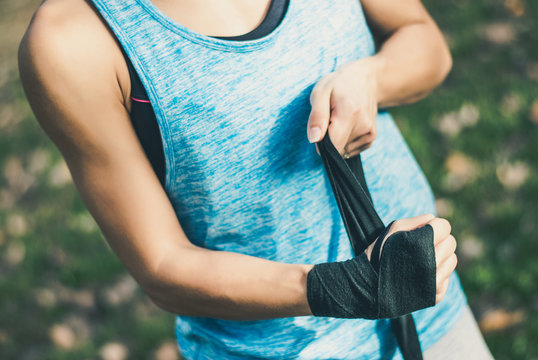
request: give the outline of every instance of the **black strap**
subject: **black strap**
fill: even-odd
[[[327,133],[324,138],[317,144],[337,202],[355,256],[364,252],[369,245],[385,231],[386,227],[374,208],[372,199],[365,180],[360,154],[345,160],[331,142]],[[411,313],[391,320],[391,326],[395,334],[400,349],[405,360],[422,360],[422,353],[415,324]]]

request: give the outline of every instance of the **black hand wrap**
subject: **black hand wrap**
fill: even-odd
[[[307,279],[307,296],[312,313],[317,316],[325,316],[341,318],[362,318],[369,319],[392,318],[407,314],[414,311],[435,305],[436,289],[436,268],[433,241],[433,229],[429,224],[411,231],[400,231],[393,234],[385,241],[379,262],[379,253],[372,252],[372,264],[364,253],[348,261],[318,264],[309,273]],[[381,243],[382,235],[377,243]],[[388,231],[389,225],[384,233]]]
[[[422,360],[422,350],[411,311],[435,305],[435,257],[433,247],[433,229],[430,224],[414,230],[394,233],[386,240],[380,255],[381,241],[377,242],[372,251],[372,264],[363,252],[376,239],[384,239],[391,225],[386,227],[374,208],[364,176],[360,154],[345,160],[338,152],[327,135],[317,144],[328,176],[354,253],[356,258],[342,262],[315,265],[307,277],[307,296],[312,312],[316,315],[348,318],[352,317],[372,319],[391,317],[390,323],[404,360]]]

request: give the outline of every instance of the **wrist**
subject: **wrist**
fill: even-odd
[[[372,94],[378,106],[385,102],[385,93],[383,90],[382,81],[383,77],[386,72],[386,57],[380,54],[377,54],[372,56],[359,59],[346,64],[352,77],[364,82],[366,87]]]

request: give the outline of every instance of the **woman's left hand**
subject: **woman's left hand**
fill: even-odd
[[[376,119],[378,107],[377,96],[377,77],[376,70],[377,66],[375,57],[369,57],[347,63],[320,79],[313,88],[310,98],[312,109],[308,120],[307,135],[310,142],[317,142],[322,139],[328,130],[331,141],[339,152],[346,157],[352,157],[371,146],[377,135]]]

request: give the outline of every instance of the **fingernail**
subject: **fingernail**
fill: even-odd
[[[307,135],[310,143],[316,142],[320,140],[321,136],[321,129],[318,127],[317,126],[309,128],[308,133]]]

